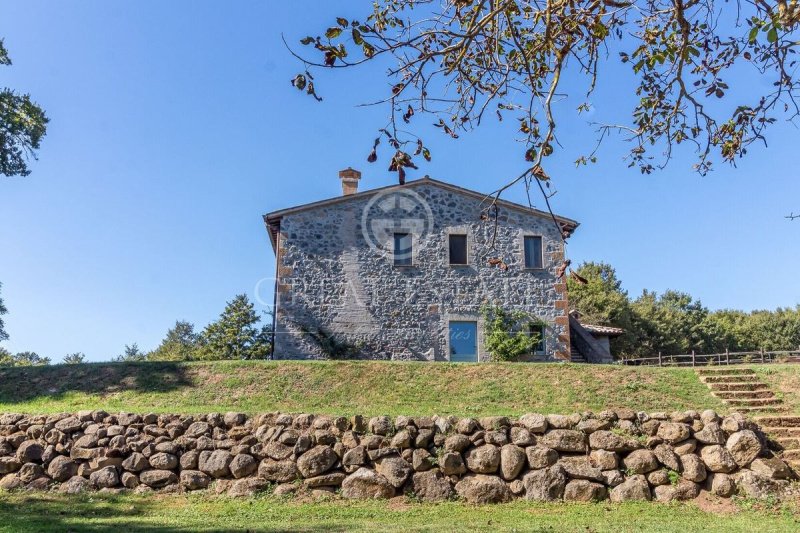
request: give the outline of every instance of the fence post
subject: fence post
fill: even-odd
[[[763,365],[764,361],[764,348],[762,347],[760,351],[761,358],[761,362]]]
[[[730,365],[729,350],[730,349],[726,348],[726,353],[725,351],[726,359],[726,365]]]
[[[696,361],[695,350],[692,350],[692,365],[693,367],[696,366]]]
[[[658,354],[658,365],[659,367],[663,366],[662,355],[661,351],[659,351]]]

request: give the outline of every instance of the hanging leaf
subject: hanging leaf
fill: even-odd
[[[308,36],[300,40],[300,43],[304,45],[308,45],[315,42],[316,41],[315,38],[311,37],[312,36]]]
[[[374,147],[368,156],[367,161],[370,163],[374,163],[377,159],[377,153],[375,148]]]
[[[348,20],[344,18],[340,17],[337,17],[337,24],[343,28],[346,28],[349,24]]]
[[[425,160],[429,162],[431,161],[431,154],[428,148],[424,148],[422,152],[422,155]]]
[[[354,27],[352,30],[352,36],[353,40],[356,45],[361,46],[365,43],[364,42],[361,32],[358,29]]]
[[[301,74],[297,74],[291,81],[291,84],[299,90],[301,90],[305,89],[307,81],[305,76]]]
[[[330,27],[332,28],[328,28],[325,34],[328,39],[334,39],[340,36],[342,32],[342,28],[336,27]]]

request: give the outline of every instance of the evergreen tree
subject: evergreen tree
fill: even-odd
[[[81,352],[77,352],[75,353],[69,354],[64,357],[61,364],[81,364],[85,362],[85,355]]]
[[[157,348],[148,355],[148,360],[161,361],[186,361],[195,359],[197,355],[197,351],[200,345],[200,335],[195,332],[193,323],[178,320],[173,327],[169,329],[165,337]]]
[[[139,348],[137,343],[133,343],[132,345],[126,345],[125,348],[124,353],[119,355],[112,359],[113,362],[142,362],[147,360],[147,354],[143,353]]]
[[[270,352],[270,332],[268,326],[259,327],[260,318],[256,312],[253,305],[245,294],[240,294],[228,303],[218,320],[209,324],[201,334],[202,347],[199,351],[199,358],[207,360],[226,359],[266,359]]]

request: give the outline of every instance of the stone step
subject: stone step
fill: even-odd
[[[744,406],[740,406],[732,407],[731,412],[738,412],[742,414],[749,415],[763,413],[772,413],[776,414],[781,413],[786,411],[786,406],[780,405],[762,406],[748,407]]]
[[[786,438],[795,438],[800,439],[800,427],[769,427],[761,426],[761,430],[770,437],[775,439]]]
[[[767,384],[759,382],[753,382],[751,383],[709,383],[708,385],[711,389],[713,393],[732,391],[752,391],[769,390],[769,386]]]
[[[756,391],[713,391],[716,396],[721,399],[771,399],[776,397],[773,392],[769,390],[758,390]]]
[[[800,427],[800,416],[795,416],[790,415],[786,416],[764,416],[755,418],[755,422],[763,427],[776,428],[791,428]]]
[[[781,453],[781,458],[785,461],[800,461],[800,450],[787,450]]]
[[[755,370],[748,368],[733,368],[726,366],[721,366],[717,367],[699,368],[698,373],[703,376],[730,375],[755,375]]]
[[[800,449],[800,437],[795,438],[774,438],[775,442],[779,444],[784,450],[796,450]]]
[[[773,396],[772,398],[765,398],[751,399],[747,398],[743,399],[724,399],[725,403],[732,406],[752,407],[771,406],[782,404],[782,400]]]
[[[716,383],[762,383],[756,375],[722,375],[720,376],[700,376],[701,381],[707,384]]]

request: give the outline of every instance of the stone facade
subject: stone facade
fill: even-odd
[[[531,355],[530,360],[570,359],[566,282],[556,276],[565,255],[560,230],[548,214],[500,201],[496,219],[483,195],[427,178],[401,186],[372,190],[264,216],[273,237],[277,258],[277,296],[275,358],[330,358],[332,345],[339,349],[338,356],[378,359],[444,361],[450,360],[450,321],[477,321],[478,358],[485,361],[489,356],[483,347],[482,303],[493,303],[507,310],[522,310],[545,324],[545,352]],[[408,232],[412,237],[411,266],[395,266],[393,251],[393,232]],[[525,269],[523,237],[538,236],[542,239],[543,263],[540,269]],[[448,238],[450,234],[467,235],[467,266],[449,265]],[[573,221],[559,218],[559,223],[569,233],[578,225]],[[489,263],[499,258],[506,266]]]
[[[0,414],[0,489],[55,490],[71,493],[93,490],[173,493],[200,490],[246,497],[273,486],[275,495],[291,494],[358,499],[389,498],[407,493],[427,502],[458,498],[470,503],[498,503],[517,498],[538,501],[652,500],[667,501],[693,499],[704,488],[723,498],[738,492],[751,497],[791,496],[794,472],[769,452],[759,428],[739,415],[720,417],[714,411],[639,414],[629,409],[567,415],[525,414],[518,419],[496,416],[475,419],[433,416],[336,417],[325,415],[272,413],[249,417],[242,413],[197,415],[109,413],[100,410],[54,415]]]

